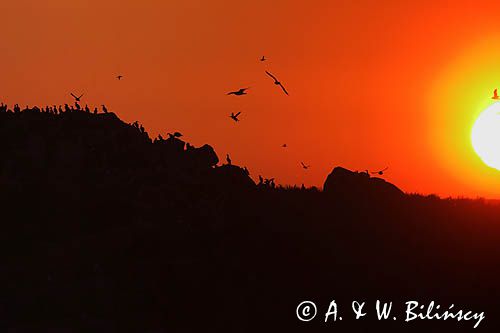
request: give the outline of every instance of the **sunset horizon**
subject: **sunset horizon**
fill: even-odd
[[[1,0],[2,18],[0,64],[0,180],[1,242],[7,253],[2,263],[1,326],[5,332],[129,333],[214,332],[220,333],[429,332],[500,332],[499,282],[500,222],[500,15],[498,1],[298,0],[253,1],[205,0]]]
[[[75,102],[70,93],[84,94],[81,104],[93,108],[104,104],[126,122],[140,121],[152,137],[179,130],[187,141],[196,145],[211,144],[222,158],[229,153],[235,164],[248,167],[254,180],[259,175],[276,178],[279,184],[320,187],[334,166],[342,166],[352,170],[374,172],[389,167],[382,177],[409,193],[434,194],[441,196],[500,199],[500,171],[486,165],[474,150],[470,133],[479,114],[495,101],[491,99],[494,89],[500,88],[500,46],[495,45],[500,29],[500,24],[488,1],[460,1],[451,9],[443,2],[404,3],[365,1],[359,3],[320,1],[311,6],[297,1],[255,2],[228,6],[224,1],[144,1],[140,5],[132,1],[50,1],[46,4],[25,0],[0,4],[8,29],[2,34],[6,51],[0,55],[4,77],[0,85],[0,101],[9,105],[49,106]],[[275,86],[266,71],[276,76],[286,88],[288,96]],[[228,92],[249,87],[244,96],[227,96]],[[230,114],[240,112],[238,123],[231,120]],[[304,170],[300,162],[311,166]]]

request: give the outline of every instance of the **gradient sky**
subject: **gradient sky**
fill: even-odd
[[[275,177],[282,184],[321,185],[333,166],[340,165],[356,170],[389,168],[385,178],[407,191],[457,196],[500,198],[500,172],[486,167],[471,149],[470,131],[476,117],[489,104],[493,89],[500,86],[500,13],[495,1],[409,1],[257,0],[251,1],[133,0],[3,0],[0,5],[2,15],[0,100],[9,104],[48,105],[73,102],[68,93],[85,93],[84,102],[91,106],[105,104],[127,122],[139,120],[153,137],[160,133],[177,130],[183,133],[186,140],[196,145],[212,144],[221,159],[229,152],[235,164],[248,167],[253,176]],[[287,87],[290,96],[285,96],[265,74],[266,69],[276,74]],[[227,91],[251,86],[248,96],[226,96]],[[242,111],[240,124],[233,123],[227,116],[232,112]],[[300,167],[300,160],[312,166],[307,172]],[[263,54],[270,60],[262,63],[258,60]],[[118,74],[124,75],[122,82],[115,79]],[[286,142],[290,148],[279,147]]]

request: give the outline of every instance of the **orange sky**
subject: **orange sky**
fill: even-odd
[[[222,159],[228,151],[235,163],[249,168],[253,176],[275,177],[282,184],[321,185],[333,166],[340,165],[357,170],[391,167],[385,177],[406,191],[415,192],[500,198],[500,172],[484,166],[473,152],[469,140],[470,128],[481,109],[487,106],[493,89],[500,86],[500,12],[493,1],[408,1],[256,0],[252,1],[192,0],[65,0],[5,0],[0,3],[2,18],[0,64],[0,100],[10,104],[49,105],[72,102],[69,92],[85,93],[84,104],[105,104],[127,122],[139,120],[153,136],[175,130],[182,132],[186,140],[197,145],[212,144]],[[276,74],[287,87],[290,96],[285,96],[265,74],[266,69]],[[248,96],[226,96],[226,91],[251,86]],[[236,124],[227,117],[233,111],[242,111],[241,122]],[[313,165],[307,172],[299,167],[299,161]],[[263,54],[270,60],[264,63],[257,61]],[[118,73],[125,75],[121,82],[114,79]],[[290,148],[279,148],[285,141]]]

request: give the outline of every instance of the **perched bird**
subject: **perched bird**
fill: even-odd
[[[286,143],[282,145],[283,148],[287,148],[287,144]]]
[[[228,165],[232,165],[232,161],[229,155],[230,154],[226,154],[226,160]]]
[[[121,80],[123,77],[123,75],[118,75],[116,78],[119,80]]]
[[[378,171],[371,172],[371,174],[374,174],[383,175],[384,173],[388,168],[387,166],[386,168]]]
[[[497,92],[497,89],[494,90],[494,96],[493,94],[492,99],[497,100],[499,100],[500,98]]]
[[[262,56],[260,60],[262,62],[268,60],[264,57],[266,56]]]
[[[80,102],[80,101],[84,94],[82,94],[79,96],[78,97],[72,93],[70,93],[72,97],[74,97],[76,102]]]
[[[270,72],[266,71],[266,74],[271,77],[274,81],[275,86],[276,85],[279,85],[282,89],[286,95],[289,95],[286,89],[285,88],[277,78],[272,74]]]
[[[242,88],[237,91],[233,91],[226,94],[228,95],[234,95],[239,96],[247,94],[246,91],[250,88]]]
[[[239,121],[238,116],[242,113],[240,112],[239,112],[235,114],[232,111],[231,114],[229,117],[236,122],[237,122]]]
[[[104,113],[108,113],[108,111],[105,105],[102,105],[102,108]]]
[[[307,165],[302,162],[300,162],[302,167],[302,168],[307,170],[310,166],[311,165]]]

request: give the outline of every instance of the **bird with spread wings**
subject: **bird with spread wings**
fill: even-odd
[[[77,96],[72,93],[69,94],[74,98],[76,102],[80,102],[80,101],[84,94],[82,94],[79,96]]]
[[[250,88],[242,88],[236,91],[232,91],[226,94],[229,95],[234,95],[239,96],[248,94],[245,92]]]
[[[378,171],[371,172],[371,174],[374,174],[383,175],[386,170],[388,170],[388,167],[387,167],[383,169]]]
[[[283,90],[286,95],[289,95],[287,91],[283,85],[281,83],[274,75],[267,71],[265,71],[267,75],[271,77],[274,81],[274,84],[280,86],[282,90]]]
[[[235,115],[232,111],[231,114],[229,117],[236,122],[237,122],[239,121],[238,117],[241,113],[242,112],[237,112]]]

